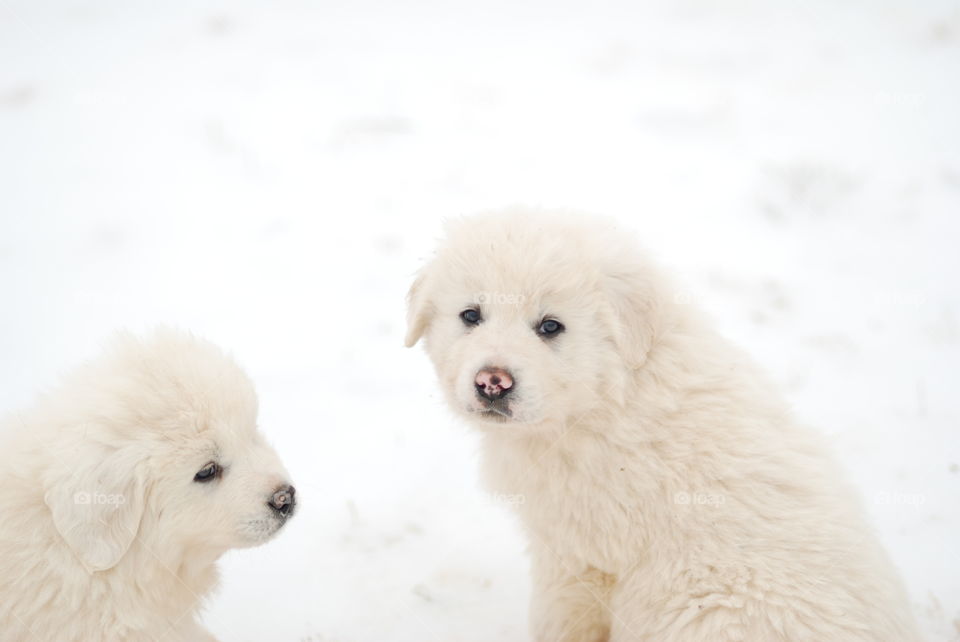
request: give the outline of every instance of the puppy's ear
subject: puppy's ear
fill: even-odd
[[[133,453],[122,450],[110,450],[104,446],[85,444],[70,452],[60,448],[64,465],[59,467],[58,475],[46,481],[45,503],[50,509],[56,529],[85,566],[92,571],[101,571],[114,567],[128,550],[139,529],[144,507],[145,479],[138,458]]]
[[[618,350],[630,368],[639,368],[645,363],[647,356],[655,342],[660,328],[660,317],[662,313],[662,304],[658,298],[659,293],[656,284],[657,276],[641,265],[621,265],[609,267],[605,274],[605,287],[612,314],[612,334]]]
[[[425,266],[418,274],[410,288],[407,297],[408,312],[407,317],[407,332],[405,338],[405,347],[411,347],[417,343],[431,321],[434,314],[434,307],[427,294],[427,270],[429,266]]]

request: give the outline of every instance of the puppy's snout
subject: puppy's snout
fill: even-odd
[[[291,485],[284,485],[277,489],[273,494],[268,504],[272,509],[281,515],[288,516],[292,513],[295,506],[295,488]]]
[[[513,388],[514,382],[512,376],[506,370],[499,368],[484,368],[477,372],[475,379],[476,390],[480,396],[491,401],[499,399],[508,394]]]

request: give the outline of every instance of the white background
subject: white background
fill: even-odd
[[[916,610],[931,641],[960,637],[960,472],[958,370],[960,359],[960,6],[955,2],[789,2],[684,0],[658,6],[631,2],[170,2],[0,0],[0,409],[20,408],[121,326],[141,330],[162,321],[190,328],[230,349],[248,369],[261,393],[262,424],[294,475],[303,509],[277,541],[223,558],[224,586],[208,605],[205,622],[222,641],[452,642],[525,640],[528,584],[522,538],[510,513],[476,486],[476,437],[444,409],[425,354],[402,348],[405,288],[439,236],[443,218],[513,203],[576,208],[618,218],[689,285],[689,294],[779,380],[799,416],[829,434],[909,585]]]

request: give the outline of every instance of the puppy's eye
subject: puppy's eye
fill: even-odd
[[[482,321],[482,317],[479,311],[473,308],[469,308],[462,311],[459,316],[466,325],[477,325]]]
[[[219,476],[222,471],[220,465],[215,462],[209,462],[195,474],[194,481],[203,483],[211,481]]]
[[[539,326],[537,332],[544,337],[548,337],[555,336],[561,332],[566,328],[560,322],[554,319],[544,319]]]

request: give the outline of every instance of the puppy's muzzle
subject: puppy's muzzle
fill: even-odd
[[[514,381],[510,373],[503,369],[499,368],[483,368],[476,373],[475,380],[475,384],[478,395],[484,399],[491,401],[495,401],[501,399],[513,390]]]
[[[291,516],[294,510],[296,504],[295,495],[295,488],[291,485],[285,485],[278,488],[273,494],[270,500],[267,502],[271,509],[280,516],[286,518]]]

